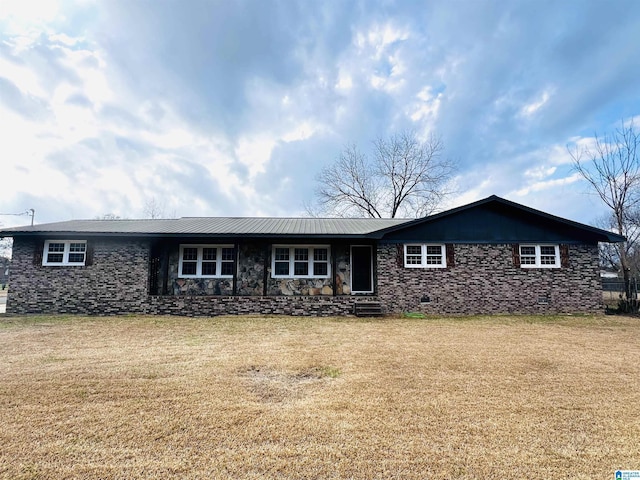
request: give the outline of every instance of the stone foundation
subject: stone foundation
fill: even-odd
[[[193,316],[243,315],[281,315],[304,316],[343,316],[353,314],[354,297],[335,297],[273,296],[249,297],[245,296],[219,297],[184,296],[180,297],[150,296],[144,314],[151,314]]]

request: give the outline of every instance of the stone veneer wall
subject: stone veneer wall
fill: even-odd
[[[271,278],[271,245],[258,242],[241,243],[238,247],[237,285],[236,296],[262,296],[264,292],[265,274],[266,272],[266,295],[271,296],[333,296],[334,283],[336,285],[337,295],[350,294],[350,269],[349,265],[350,253],[348,245],[339,245],[332,250],[331,255],[335,257],[337,271],[327,278]],[[178,274],[179,266],[179,252],[177,247],[170,252],[168,274],[171,295],[199,295],[208,296],[212,295],[233,296],[233,278],[207,278],[203,279],[193,278],[179,278]],[[333,257],[330,262],[333,266]]]
[[[13,244],[13,260],[10,291],[7,300],[7,314],[47,313],[116,314],[144,312],[148,294],[149,243],[142,241],[109,239],[89,242],[92,250],[92,265],[82,266],[42,266],[42,256],[43,240],[16,237]]]
[[[169,294],[178,295],[232,295],[233,291],[233,279],[229,278],[178,278],[179,262],[179,249],[174,249],[169,256],[169,268],[168,275],[170,288],[169,289]]]
[[[263,295],[264,275],[265,271],[267,254],[264,244],[258,243],[244,243],[239,245],[238,260],[237,283],[236,295],[245,296],[259,296]]]
[[[333,295],[334,283],[336,286],[336,295],[350,294],[349,279],[349,266],[350,252],[348,246],[340,245],[331,249],[331,256],[332,256],[330,269],[333,270],[333,257],[335,257],[337,272],[332,271],[332,275],[328,278],[308,279],[271,278],[271,264],[270,251],[266,262],[268,271],[267,284],[267,294],[271,296],[276,295],[329,296]]]
[[[349,296],[338,296],[334,297],[324,296],[261,296],[257,297],[239,296],[232,297],[218,296],[151,296],[149,300],[148,308],[144,313],[155,314],[193,316],[242,315],[282,315],[305,316],[341,316],[353,314],[353,298]]]
[[[454,244],[454,266],[444,269],[404,268],[397,244],[378,246],[378,297],[389,312],[423,312],[427,314],[452,314],[456,315],[513,313],[526,314],[595,312],[602,311],[602,295],[599,277],[598,249],[596,245],[569,245],[569,267],[557,269],[524,269],[513,265],[512,245],[464,244]],[[429,296],[430,302],[421,302],[424,296]]]

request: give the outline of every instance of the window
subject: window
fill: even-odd
[[[197,278],[201,277],[214,278],[225,278],[232,277],[234,273],[234,262],[235,258],[233,245],[180,245],[179,278]]]
[[[560,268],[561,264],[560,265],[559,245],[520,245],[520,264],[522,268]]]
[[[329,265],[330,255],[328,246],[274,246],[272,258],[272,278],[325,278],[330,276],[330,270]]]
[[[446,268],[446,252],[445,245],[439,244],[408,244],[404,246],[404,266],[407,268]]]
[[[42,265],[53,266],[85,266],[87,245],[85,240],[46,240],[44,246]]]

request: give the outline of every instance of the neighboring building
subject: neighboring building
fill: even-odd
[[[0,230],[0,236],[13,236],[12,278],[7,307],[8,314],[50,313],[117,314],[133,313],[195,315],[242,314],[338,315],[354,313],[354,305],[388,313],[465,314],[598,312],[603,308],[597,242],[622,242],[623,236],[548,214],[493,196],[474,203],[416,220],[382,219],[250,218],[185,218],[170,220],[79,220]]]

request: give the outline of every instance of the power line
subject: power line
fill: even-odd
[[[32,227],[34,222],[35,210],[32,208],[24,212],[18,213],[0,213],[0,216],[15,216],[30,215],[31,217],[31,225]]]

